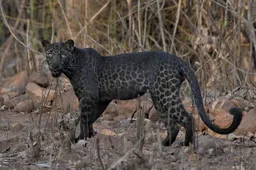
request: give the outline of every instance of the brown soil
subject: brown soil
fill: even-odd
[[[38,124],[40,118],[40,114],[32,113],[28,114],[24,114],[6,111],[0,111],[0,169],[62,169],[103,169],[101,161],[105,169],[113,168],[122,170],[125,169],[129,170],[138,169],[170,169],[174,170],[179,169],[189,170],[206,169],[247,169],[254,169],[256,157],[256,143],[252,140],[243,140],[239,139],[232,141],[217,138],[206,135],[197,135],[196,142],[198,146],[195,154],[192,147],[185,147],[180,145],[184,138],[184,133],[180,132],[179,136],[174,144],[170,147],[161,147],[157,139],[158,134],[162,137],[165,130],[160,128],[160,133],[157,133],[156,124],[146,123],[146,136],[144,142],[140,143],[136,136],[136,122],[131,124],[129,120],[109,121],[104,121],[100,118],[95,124],[95,129],[98,133],[95,137],[88,139],[85,147],[85,141],[81,140],[77,143],[71,145],[71,153],[65,152],[65,148],[60,152],[61,144],[58,125],[58,114],[54,113],[43,113],[41,120],[41,136],[38,141],[36,140],[39,133]],[[34,141],[31,142],[30,133]],[[38,155],[34,152],[40,151]],[[143,146],[140,153],[140,146]],[[40,150],[35,149],[39,146]]]

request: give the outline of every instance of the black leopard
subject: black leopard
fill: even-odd
[[[74,41],[70,40],[63,42],[50,43],[49,41],[43,39],[42,44],[44,48],[46,56],[46,61],[53,77],[57,78],[63,73],[69,78],[80,103],[80,128],[81,132],[78,138],[85,139],[94,135],[94,131],[92,125],[100,116],[113,99],[118,99],[123,100],[132,99],[149,91],[154,105],[167,129],[167,137],[163,140],[162,145],[169,146],[174,142],[180,129],[180,124],[184,127],[186,131],[185,139],[184,143],[186,146],[193,142],[193,126],[192,115],[185,110],[179,95],[182,82],[186,79],[190,85],[200,116],[204,123],[213,131],[220,134],[228,134],[234,131],[239,125],[242,119],[242,111],[235,107],[230,109],[230,112],[233,116],[233,121],[229,127],[225,128],[221,128],[213,124],[205,112],[198,82],[194,73],[187,63],[175,55],[164,52],[146,52],[128,53],[111,56],[101,56],[98,52],[91,48],[86,48],[82,49],[74,46]]]

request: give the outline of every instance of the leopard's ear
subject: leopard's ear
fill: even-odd
[[[43,40],[42,43],[42,45],[45,49],[49,44],[50,46],[50,42],[47,40]]]
[[[68,49],[72,51],[74,47],[74,41],[71,39],[70,39],[66,41],[65,44]]]

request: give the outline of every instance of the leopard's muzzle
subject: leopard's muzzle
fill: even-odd
[[[60,77],[62,73],[61,69],[59,68],[61,67],[49,67],[50,70],[53,77],[56,78]]]

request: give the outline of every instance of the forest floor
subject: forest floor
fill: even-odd
[[[24,114],[11,111],[0,111],[0,169],[59,169],[63,170],[68,169],[112,169],[125,169],[129,170],[138,169],[170,169],[174,170],[179,169],[190,170],[205,169],[232,170],[256,169],[256,144],[252,136],[251,140],[239,138],[235,140],[231,140],[218,138],[208,135],[196,134],[196,150],[191,146],[187,147],[180,145],[184,138],[184,131],[180,132],[176,141],[171,147],[164,147],[159,144],[159,139],[164,137],[165,133],[165,129],[161,127],[161,124],[152,123],[146,120],[145,131],[145,138],[136,139],[136,121],[132,123],[127,119],[112,121],[106,121],[101,118],[93,125],[97,133],[93,138],[89,138],[86,143],[82,140],[71,144],[71,150],[68,152],[63,149],[60,130],[58,122],[60,118],[57,113],[51,112],[41,114],[33,112],[28,114]],[[38,122],[40,122],[42,129],[39,137]]]

